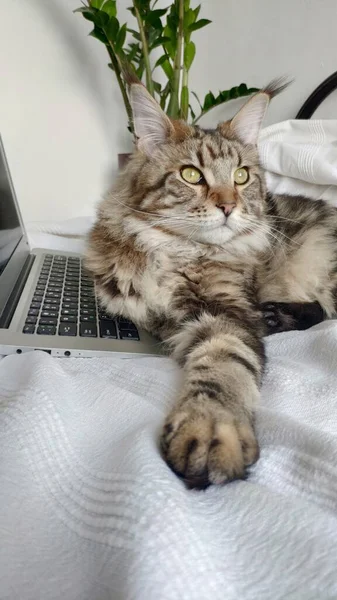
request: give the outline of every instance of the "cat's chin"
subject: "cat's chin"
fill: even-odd
[[[213,245],[223,245],[229,242],[237,234],[226,226],[222,225],[221,227],[209,228],[202,229],[200,228],[195,236],[193,236],[193,240],[201,243]]]
[[[265,250],[268,246],[268,239],[266,234],[245,228],[239,229],[235,231],[226,226],[223,226],[212,230],[198,231],[198,237],[194,240],[206,244],[221,246],[235,252],[239,253],[240,255],[256,251],[258,252]]]

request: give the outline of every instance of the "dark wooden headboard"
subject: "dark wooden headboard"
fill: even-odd
[[[310,119],[316,110],[320,105],[333,91],[337,89],[337,71],[336,71],[321,83],[313,92],[302,106],[297,115],[296,114],[296,119]]]

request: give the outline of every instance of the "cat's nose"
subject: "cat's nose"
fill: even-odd
[[[218,204],[217,207],[221,209],[224,213],[226,217],[228,217],[236,206],[236,203],[224,203],[222,204]]]

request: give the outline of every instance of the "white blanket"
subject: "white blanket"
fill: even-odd
[[[3,358],[0,363],[0,600],[257,600],[317,600],[337,597],[337,321],[329,321],[306,332],[279,334],[267,339],[268,366],[257,416],[257,431],[262,453],[248,480],[202,491],[187,491],[162,460],[156,447],[161,424],[179,388],[181,373],[170,359],[151,359],[54,359],[41,352]],[[71,232],[81,235],[83,223],[67,225],[64,239],[60,225],[46,233],[31,229],[31,236],[39,246],[39,235],[49,236],[49,247],[66,247],[77,250],[78,238],[71,240]],[[292,151],[296,156],[296,137],[292,143]],[[312,146],[308,131],[308,153]]]

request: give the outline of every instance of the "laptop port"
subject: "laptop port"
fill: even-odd
[[[46,349],[42,349],[40,348],[38,349],[34,349],[34,351],[41,351],[46,353],[51,354],[51,350]]]

